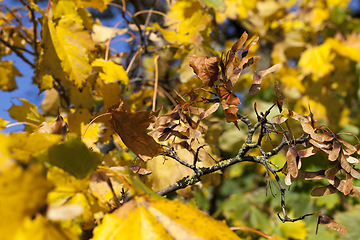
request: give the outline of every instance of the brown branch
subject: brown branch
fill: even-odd
[[[26,58],[23,55],[17,48],[11,45],[7,42],[1,38],[0,37],[0,42],[2,43],[9,48],[19,57],[25,62],[31,66],[33,68],[37,67],[36,66]]]

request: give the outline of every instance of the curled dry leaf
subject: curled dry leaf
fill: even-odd
[[[341,234],[347,234],[348,232],[347,228],[333,220],[329,217],[325,215],[320,215],[318,218],[316,228],[316,235],[318,231],[318,225],[321,224],[325,225],[326,226],[335,230]]]
[[[66,121],[64,121],[62,116],[58,113],[58,116],[56,120],[52,123],[42,122],[37,129],[36,132],[42,133],[55,134],[66,135],[66,134],[68,130],[68,125]]]
[[[286,154],[286,157],[288,170],[292,177],[296,178],[298,175],[298,162],[297,164],[298,158],[298,151],[296,146],[293,146],[289,148]]]
[[[311,193],[311,196],[316,197],[324,196],[326,195],[330,195],[338,191],[337,190],[337,189],[330,184],[330,185],[322,187],[314,188]]]
[[[202,81],[206,86],[212,87],[217,79],[219,74],[218,61],[217,57],[212,57],[208,58],[203,56],[197,55],[192,55],[189,61],[189,64],[193,69],[196,74]]]
[[[237,104],[241,104],[240,99],[234,94],[229,90],[227,89],[226,85],[223,84],[218,87],[218,91],[217,93],[220,100],[220,103],[224,111],[224,114],[226,119],[229,123],[233,122],[238,129],[239,129],[237,122],[239,119],[237,115],[237,113],[238,109]]]
[[[280,64],[276,64],[269,68],[268,69],[257,72],[253,75],[253,81],[252,86],[251,86],[249,91],[249,95],[253,95],[259,91],[261,87],[262,77],[277,70],[280,66]]]

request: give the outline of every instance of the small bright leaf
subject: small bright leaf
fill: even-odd
[[[94,240],[105,239],[113,240],[120,239],[170,239],[177,239],[181,240],[186,239],[240,239],[237,235],[230,230],[228,226],[223,222],[215,220],[197,209],[192,208],[178,201],[172,201],[164,199],[157,199],[146,196],[139,197],[137,196],[131,201],[126,203],[113,213],[106,215],[101,224],[94,229]]]
[[[105,83],[111,83],[116,81],[120,81],[127,86],[129,79],[126,72],[123,67],[123,66],[117,64],[112,61],[106,61],[102,59],[96,59],[92,64],[92,66],[97,67],[98,67],[102,70],[99,73],[100,78],[104,80]]]

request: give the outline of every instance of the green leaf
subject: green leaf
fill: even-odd
[[[85,178],[94,172],[102,160],[101,154],[92,151],[88,149],[86,145],[75,135],[69,134],[67,141],[61,144],[50,147],[47,151],[37,156],[38,160],[43,162],[47,162],[53,165],[61,168],[74,176],[79,179]]]

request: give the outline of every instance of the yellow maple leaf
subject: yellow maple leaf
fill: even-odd
[[[136,196],[132,201],[128,202],[114,212],[105,216],[102,223],[94,229],[94,240],[103,239],[113,240],[122,239],[212,239],[240,239],[235,233],[231,231],[225,223],[214,219],[202,212],[196,209],[186,205],[178,201],[172,201],[164,199],[156,199],[145,195],[141,197]]]
[[[88,191],[90,182],[89,178],[78,179],[70,174],[61,169],[57,167],[51,167],[47,174],[47,178],[54,183],[55,187],[48,195],[48,203],[57,205],[70,204],[79,204],[84,207],[84,211],[80,216],[76,218],[75,222],[79,223],[81,222],[88,227],[93,227],[94,214],[102,211],[106,211],[108,210],[98,205],[98,201]],[[71,228],[71,221],[64,224]]]
[[[98,67],[100,68],[99,75],[102,80],[106,83],[111,83],[116,81],[120,81],[124,84],[127,85],[129,80],[128,76],[126,72],[123,67],[123,66],[117,64],[112,61],[106,61],[102,59],[97,59],[91,63],[93,67]]]
[[[12,61],[0,61],[0,89],[4,91],[11,91],[17,88],[17,85],[15,81],[15,76],[22,76],[21,74],[15,66],[14,66]]]
[[[11,108],[8,110],[10,117],[20,122],[26,122],[31,123],[38,126],[39,125],[43,122],[45,121],[45,119],[38,111],[36,106],[25,99],[17,98],[18,100],[22,101],[22,105],[16,105],[13,103]],[[30,131],[34,130],[34,127],[30,126],[26,126],[24,130]]]
[[[49,19],[48,24],[49,29],[52,41],[53,41],[57,56],[58,56],[61,61],[61,65],[63,69],[68,75],[71,81],[73,81],[75,86],[81,88],[85,82],[92,69],[88,57],[87,52],[93,45],[91,38],[89,33],[83,30],[82,19],[77,15],[66,15],[61,18],[58,24],[55,29],[53,21]]]
[[[325,42],[325,43],[317,47],[313,47],[308,49],[303,52],[300,58],[299,63],[298,65],[302,68],[302,72],[305,74],[309,74],[311,73],[315,75],[314,81],[316,81],[319,79],[316,77],[322,77],[328,74],[335,69],[331,61],[335,58],[335,54],[331,51],[332,49],[331,45],[330,44]]]

